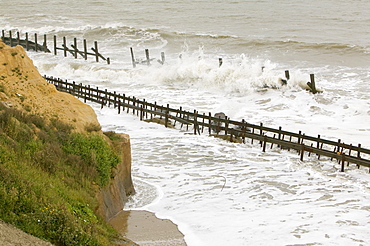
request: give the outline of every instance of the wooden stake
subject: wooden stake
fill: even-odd
[[[134,56],[133,48],[131,46],[130,49],[132,61],[133,68],[137,67],[136,66],[136,64]]]
[[[286,80],[289,80],[290,78],[289,70],[285,70],[285,74]]]
[[[314,94],[318,93],[317,92],[315,84],[315,81],[314,74],[310,74],[310,78],[311,82],[307,82],[307,84],[310,88],[312,93]]]
[[[145,49],[145,51],[147,62],[148,67],[150,65],[150,61],[149,50],[147,49]]]
[[[35,38],[35,50],[37,53],[38,49],[38,45],[37,38],[37,33],[34,34]]]

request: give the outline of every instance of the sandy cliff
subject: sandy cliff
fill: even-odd
[[[102,191],[97,193],[97,198],[100,205],[97,212],[108,221],[109,220],[123,209],[123,205],[127,200],[128,196],[134,194],[135,191],[133,185],[131,175],[131,153],[130,140],[129,135],[125,134],[119,134],[121,139],[120,141],[114,143],[115,147],[120,150],[122,158],[122,163],[115,168],[112,173],[112,178],[110,183],[105,187],[99,189]]]
[[[0,39],[0,102],[9,107],[13,107],[29,113],[38,115],[47,120],[58,119],[75,127],[75,131],[82,132],[86,132],[85,127],[89,125],[99,125],[96,114],[93,109],[76,98],[69,94],[57,91],[54,86],[48,83],[40,74],[30,58],[26,54],[25,50],[21,46],[13,47],[6,46]],[[105,188],[98,188],[97,195],[99,206],[96,211],[107,220],[122,210],[128,195],[134,193],[134,189],[131,178],[131,153],[129,136],[125,134],[121,134],[121,140],[112,142],[107,138],[108,142],[120,150],[123,161],[113,170],[111,182]]]
[[[34,65],[32,60],[27,56],[25,51],[22,46],[12,47],[8,46],[0,41],[0,101],[4,102],[7,106],[14,107],[18,109],[22,109],[30,113],[39,115],[47,119],[51,119],[55,118],[67,123],[74,124],[76,131],[84,131],[85,126],[89,124],[99,125],[97,116],[91,107],[83,103],[69,94],[58,92],[53,85],[44,80]]]

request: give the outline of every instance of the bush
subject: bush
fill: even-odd
[[[119,157],[107,143],[101,135],[96,134],[88,135],[77,134],[73,134],[69,141],[65,142],[63,147],[66,153],[73,154],[81,157],[82,160],[89,166],[95,167],[99,175],[95,181],[101,186],[105,186],[109,181],[111,174],[112,168],[116,166],[120,161]]]

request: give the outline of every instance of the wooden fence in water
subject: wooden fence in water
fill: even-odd
[[[45,79],[56,86],[57,90],[69,93],[86,101],[91,101],[100,104],[102,108],[105,106],[113,106],[118,109],[118,114],[125,111],[130,112],[140,117],[140,120],[152,119],[158,117],[161,119],[166,127],[180,124],[178,127],[192,130],[196,134],[202,134],[205,130],[209,134],[215,133],[218,135],[224,134],[228,140],[233,141],[237,138],[240,142],[245,143],[246,139],[250,139],[251,143],[255,141],[261,145],[263,152],[267,151],[268,143],[272,149],[274,145],[278,147],[289,150],[293,149],[299,152],[301,162],[306,154],[309,156],[314,154],[319,158],[322,156],[337,160],[341,165],[340,169],[343,173],[346,165],[353,164],[370,168],[370,149],[362,148],[360,143],[356,146],[351,144],[347,144],[338,139],[338,141],[333,141],[321,138],[320,135],[316,137],[306,135],[300,131],[297,133],[282,130],[282,126],[277,129],[263,126],[262,122],[258,125],[250,123],[244,120],[240,121],[235,121],[228,118],[214,117],[211,113],[205,114],[201,114],[197,111],[187,111],[180,108],[175,110],[169,106],[157,105],[157,102],[152,103],[122,94],[84,85],[73,82],[64,81],[58,78],[44,76]]]
[[[87,60],[88,56],[94,56],[97,63],[101,59],[107,62],[107,64],[110,64],[110,58],[106,58],[100,53],[99,53],[97,41],[94,41],[94,47],[91,48],[92,52],[89,52],[87,48],[87,43],[86,39],[83,39],[83,48],[81,49],[78,48],[78,43],[76,38],[73,39],[73,44],[70,44],[71,47],[68,47],[66,37],[63,37],[63,42],[60,48],[58,44],[56,35],[53,36],[53,47],[54,55],[57,55],[57,50],[62,50],[65,58],[70,53],[76,60],[80,56],[86,60]],[[28,33],[25,33],[25,38],[21,38],[20,32],[16,32],[16,37],[13,37],[12,31],[8,31],[8,37],[3,29],[1,33],[1,38],[3,42],[12,47],[19,45],[23,46],[27,51],[32,50],[36,51],[40,51],[48,53],[52,53],[47,46],[47,36],[43,34],[43,40],[42,45],[38,43],[39,38],[36,32],[34,35],[34,41],[31,41]]]

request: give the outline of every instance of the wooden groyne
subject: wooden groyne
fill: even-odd
[[[43,36],[43,43],[41,44],[38,43],[40,39],[36,33],[34,35],[34,41],[31,41],[28,33],[25,34],[25,39],[21,38],[20,33],[18,32],[16,33],[16,37],[13,37],[12,31],[8,31],[9,37],[5,36],[5,32],[6,31],[2,30],[0,39],[1,38],[4,43],[12,47],[19,45],[23,46],[27,51],[32,50],[36,51],[36,52],[40,51],[50,53],[50,50],[47,48],[46,35]]]
[[[72,55],[76,59],[80,57],[87,61],[89,55],[95,57],[95,61],[103,60],[110,64],[111,62],[109,57],[105,57],[99,52],[98,43],[97,41],[94,41],[94,47],[90,47],[90,51],[87,47],[87,42],[85,38],[83,41],[78,42],[77,38],[73,38],[73,43],[68,46],[67,38],[65,37],[62,38],[62,44],[58,44],[58,40],[56,34],[53,37],[53,46],[52,50],[54,55],[58,55],[58,50],[63,52],[65,58],[68,54]],[[8,31],[8,36],[6,36],[6,32],[3,29],[1,32],[1,38],[3,42],[12,47],[19,45],[23,46],[27,51],[31,50],[44,52],[51,53],[50,49],[47,46],[47,36],[43,35],[42,41],[43,40],[42,44],[38,43],[40,39],[37,33],[34,34],[34,41],[29,40],[29,34],[25,32],[25,38],[21,38],[20,32],[16,32],[16,37],[13,37],[12,31]],[[161,59],[150,58],[149,49],[145,49],[145,58],[139,59],[135,58],[134,51],[132,47],[130,47],[131,60],[133,68],[136,68],[137,64],[142,64],[150,66],[154,60],[163,65],[165,64],[165,56],[164,52],[161,52]],[[310,81],[306,83],[309,91],[315,94],[319,92],[316,88],[314,74],[310,74]],[[287,69],[285,72],[285,79],[281,79],[281,85],[285,86],[290,78],[289,72]],[[219,57],[219,67],[221,67],[223,63],[223,59]],[[82,47],[78,47],[79,42]],[[262,71],[265,69],[262,67]]]
[[[165,126],[175,126],[192,130],[196,134],[206,133],[219,135],[222,133],[231,141],[238,138],[244,144],[248,138],[253,145],[254,142],[259,144],[264,152],[268,149],[268,143],[270,148],[276,147],[289,150],[296,150],[300,156],[300,160],[303,161],[305,155],[316,155],[318,159],[325,157],[336,160],[341,165],[340,170],[343,172],[350,163],[369,168],[370,172],[370,149],[363,148],[360,144],[356,145],[344,143],[339,139],[335,141],[324,139],[319,135],[316,137],[306,135],[300,131],[297,133],[282,130],[282,126],[277,129],[264,126],[261,122],[259,125],[249,123],[245,120],[239,121],[232,120],[227,117],[216,117],[211,114],[200,113],[195,110],[191,112],[181,109],[174,109],[169,106],[157,105],[157,102],[152,103],[122,94],[117,93],[72,82],[64,81],[58,78],[44,76],[48,82],[54,84],[59,91],[67,92],[86,101],[90,101],[100,104],[102,108],[106,106],[112,106],[117,109],[119,115],[123,111],[131,112],[141,118],[140,120],[152,119],[157,117],[163,120]]]
[[[94,46],[90,48],[90,52],[87,47],[87,42],[85,38],[81,43],[83,47],[78,49],[78,43],[76,38],[73,39],[73,43],[68,47],[66,36],[62,38],[62,44],[58,44],[58,40],[55,34],[53,37],[53,50],[54,56],[58,54],[57,50],[62,50],[65,58],[70,54],[76,59],[81,56],[83,58],[87,61],[88,56],[94,56],[97,63],[101,59],[107,62],[107,64],[110,64],[110,57],[105,57],[99,52],[98,45],[97,41],[94,41]],[[21,37],[20,32],[16,32],[16,37],[13,37],[12,31],[8,31],[8,36],[6,36],[6,33],[3,29],[1,33],[1,38],[3,42],[12,47],[19,45],[23,46],[27,51],[32,50],[36,51],[36,52],[40,51],[48,53],[51,53],[50,49],[47,46],[47,36],[43,35],[42,41],[43,40],[42,44],[38,43],[40,39],[37,33],[34,34],[34,41],[31,41],[28,33],[25,33],[24,38]]]

